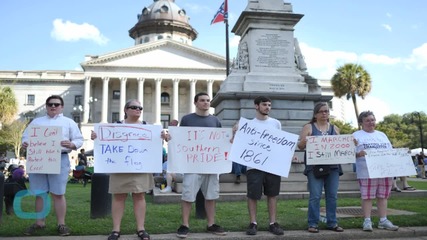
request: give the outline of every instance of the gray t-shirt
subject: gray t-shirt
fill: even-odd
[[[181,120],[180,126],[184,126],[201,127],[216,127],[220,128],[221,124],[218,118],[217,117],[212,115],[204,116],[197,115],[196,113],[190,113],[192,114],[185,115]]]

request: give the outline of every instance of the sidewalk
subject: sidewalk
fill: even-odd
[[[293,231],[285,231],[284,236],[276,236],[268,232],[261,231],[255,236],[248,236],[243,232],[230,232],[225,236],[217,236],[207,233],[199,233],[189,234],[188,239],[218,240],[262,239],[278,239],[295,240],[314,239],[318,240],[359,239],[418,239],[418,240],[427,239],[427,227],[404,227],[396,231],[391,231],[376,229],[372,232],[364,232],[360,229],[346,229],[343,233],[338,233],[326,230],[321,230],[321,232],[317,234],[299,230]],[[10,240],[23,240],[21,239],[35,240],[103,240],[107,239],[107,235],[102,236],[99,235],[95,236],[72,236],[64,237],[54,236],[48,237],[44,236],[36,237],[27,237],[23,236],[17,237],[6,237],[1,239]],[[154,240],[158,239],[161,240],[178,240],[174,232],[170,234],[151,234],[151,239]],[[139,238],[135,235],[122,235],[118,240],[138,240]]]

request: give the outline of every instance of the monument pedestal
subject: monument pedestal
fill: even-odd
[[[329,101],[331,97],[322,95],[321,87],[317,84],[317,80],[311,77],[306,71],[306,67],[298,45],[298,41],[294,37],[294,27],[304,15],[293,13],[291,3],[285,3],[281,0],[262,1],[250,0],[245,10],[241,14],[232,31],[241,37],[238,54],[230,73],[211,103],[215,110],[216,114],[224,126],[231,126],[242,117],[249,118],[255,118],[254,99],[259,96],[266,96],[272,99],[272,110],[270,116],[281,121],[283,130],[293,133],[298,134],[304,124],[310,120],[315,103],[321,101]]]

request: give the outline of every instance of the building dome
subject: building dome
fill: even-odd
[[[191,45],[193,40],[197,38],[197,32],[189,23],[189,18],[186,13],[186,11],[175,4],[175,0],[152,0],[154,1],[150,6],[142,8],[141,14],[137,14],[138,21],[133,28],[129,29],[129,34],[135,41],[135,45],[162,39],[171,39]]]

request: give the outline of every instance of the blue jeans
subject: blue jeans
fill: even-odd
[[[327,227],[331,228],[337,225],[336,211],[337,203],[337,194],[339,183],[339,169],[331,169],[330,173],[327,177],[323,178],[316,178],[311,170],[307,172],[308,184],[309,191],[310,195],[309,197],[308,214],[308,226],[317,227],[320,216],[320,199],[321,201],[323,186],[325,190],[326,211]]]
[[[246,173],[246,169],[247,167],[238,163],[234,162],[232,164],[232,174],[233,172],[236,176],[240,176],[243,172],[244,175]]]

